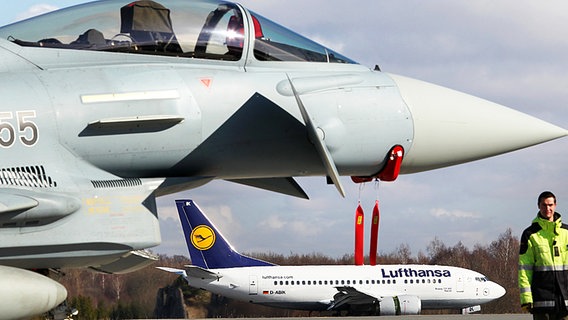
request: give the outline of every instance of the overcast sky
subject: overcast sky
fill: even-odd
[[[557,211],[568,214],[568,137],[534,147],[479,161],[423,173],[401,176],[393,183],[354,185],[347,176],[342,179],[348,197],[341,198],[334,187],[326,185],[324,178],[303,178],[298,180],[311,199],[302,200],[217,180],[201,188],[158,199],[163,241],[154,251],[160,253],[188,255],[174,205],[174,198],[193,198],[238,250],[247,252],[306,253],[317,252],[336,257],[352,252],[354,213],[359,199],[365,211],[367,225],[376,199],[380,199],[381,213],[379,252],[388,253],[407,243],[415,256],[437,237],[450,247],[460,241],[472,249],[475,244],[487,245],[510,227],[517,237],[537,213],[536,198],[542,190],[552,190],[558,197]],[[435,83],[481,97],[527,113],[568,129],[568,1],[539,2],[522,0],[480,1],[457,0],[437,1],[362,0],[358,1],[316,0],[242,0],[242,4],[254,11],[323,44],[369,67],[377,64],[385,71]],[[6,2],[0,20],[2,25],[51,9],[85,2],[69,0],[22,0]]]

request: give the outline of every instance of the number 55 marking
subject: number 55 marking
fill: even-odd
[[[29,147],[33,146],[37,143],[39,136],[38,128],[34,121],[32,121],[36,116],[36,110],[27,110],[25,111],[20,111],[16,112],[17,122],[16,124],[17,128],[17,133],[13,123],[14,122],[13,112],[0,112],[0,147],[9,148],[13,146],[16,141],[16,137],[18,137],[20,142],[25,146]]]

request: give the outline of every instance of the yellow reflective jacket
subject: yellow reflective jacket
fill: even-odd
[[[521,304],[532,303],[534,311],[541,312],[551,312],[564,309],[568,304],[568,225],[562,223],[560,214],[555,213],[553,222],[541,218],[538,214],[529,228],[525,229],[521,237],[520,248],[518,278]]]

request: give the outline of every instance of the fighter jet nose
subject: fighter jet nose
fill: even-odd
[[[414,127],[414,137],[411,148],[407,150],[402,164],[401,173],[413,173],[467,162],[501,154],[541,143],[568,135],[567,130],[520,112],[470,95],[428,83],[395,75],[390,75],[398,87],[401,95],[412,115]]]

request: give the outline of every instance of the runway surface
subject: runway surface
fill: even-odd
[[[370,317],[358,317],[336,318],[339,319],[345,319],[354,320],[363,318],[384,319],[394,319],[425,320],[458,320],[462,319],[467,320],[532,320],[532,315],[528,314],[496,314],[498,315],[485,314],[456,315],[454,315],[423,315],[401,316],[392,316]]]
[[[423,315],[401,316],[391,316],[369,317],[313,317],[271,318],[245,318],[248,320],[337,320],[359,320],[378,319],[383,320],[383,319],[414,320],[492,320],[531,320],[533,315],[527,314],[495,314],[497,315],[483,314],[457,315]],[[232,318],[217,318],[214,320],[235,320]]]

